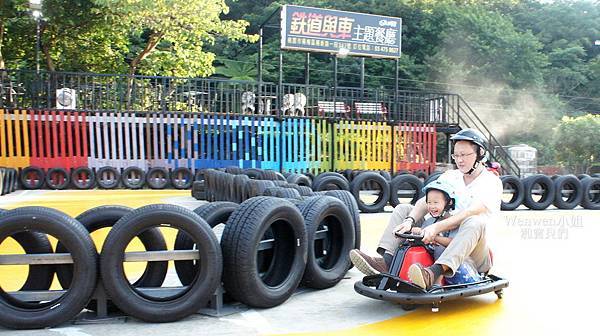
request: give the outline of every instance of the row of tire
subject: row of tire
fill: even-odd
[[[229,167],[222,171],[211,169],[201,171],[192,187],[192,196],[201,200],[216,201],[229,201],[239,203],[249,198],[261,195],[300,199],[331,190],[347,190],[354,198],[360,211],[368,213],[381,212],[388,203],[393,206],[399,205],[403,199],[414,204],[421,196],[423,182],[419,177],[409,174],[400,174],[392,178],[388,172],[365,171],[352,171],[351,180],[346,177],[348,175],[335,172],[326,172],[318,175],[290,173],[282,174],[274,171],[255,169],[240,169],[236,167]],[[427,178],[426,182],[436,178],[440,174],[433,174]],[[371,200],[365,199],[364,193],[373,195]]]
[[[38,167],[30,166],[19,171],[18,181],[22,189],[31,190],[46,188],[54,190],[75,189],[83,190],[96,188],[107,189],[113,189],[121,187],[129,189],[141,189],[145,187],[153,189],[163,189],[171,187],[177,189],[189,189],[194,179],[194,174],[189,168],[181,167],[170,170],[162,167],[154,167],[147,170],[134,166],[121,169],[110,166],[106,166],[96,169],[83,166],[71,169],[59,168],[53,168],[46,170]]]
[[[502,202],[502,210],[513,210],[523,205],[532,210],[543,210],[552,205],[559,209],[573,209],[579,205],[585,209],[600,210],[600,178],[583,174],[578,176],[572,175],[555,175],[551,177],[539,174],[526,177],[522,179],[512,175],[501,176],[501,180],[503,184],[504,193],[511,195],[510,199]]]
[[[346,191],[330,191],[335,196],[319,195],[300,200],[269,197],[254,197],[240,204],[229,202],[207,203],[192,211],[176,205],[156,204],[135,209],[119,206],[102,206],[89,210],[74,218],[54,209],[39,207],[27,207],[0,211],[0,243],[10,236],[29,254],[46,254],[44,258],[71,256],[72,263],[51,261],[46,264],[30,264],[27,279],[19,291],[0,294],[0,326],[18,329],[43,328],[60,324],[74,317],[85,308],[97,310],[94,292],[100,282],[110,300],[109,309],[116,309],[141,320],[151,322],[166,322],[179,320],[204,308],[221,283],[230,299],[255,307],[273,307],[286,301],[300,285],[320,289],[334,286],[342,279],[350,266],[348,252],[360,244],[360,223],[356,208],[348,209],[347,202],[353,198]],[[155,257],[131,259],[127,247],[136,236],[150,253],[180,253],[174,256]],[[32,291],[48,291],[55,273],[64,290],[51,297],[24,299],[18,295]],[[168,268],[168,260],[175,260],[175,268],[181,287],[164,288],[169,293],[161,295],[155,288],[164,286]],[[148,260],[140,278],[132,284],[126,275],[124,262]],[[111,227],[99,254],[89,233],[105,227]],[[172,252],[168,249],[160,227],[178,229]],[[224,224],[220,243],[212,228]],[[54,250],[50,244],[48,235],[59,240]],[[0,266],[7,263],[7,255],[0,255]],[[193,257],[183,258],[181,253],[193,253]]]
[[[0,167],[0,196],[3,195],[8,194],[17,190],[18,186],[18,173],[16,169],[10,168],[6,168]]]

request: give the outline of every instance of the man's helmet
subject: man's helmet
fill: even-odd
[[[472,168],[467,174],[471,174],[475,170],[478,163],[482,161],[485,157],[485,153],[487,149],[487,141],[481,132],[471,128],[466,128],[451,136],[450,140],[454,141],[454,143],[457,141],[468,141],[473,143],[477,145],[479,149],[476,154],[477,155],[476,160]]]
[[[443,210],[447,211],[455,209],[456,204],[457,200],[456,194],[453,187],[449,184],[447,182],[441,181],[439,179],[434,181],[427,184],[422,190],[427,199],[427,193],[431,190],[436,190],[441,191],[444,195],[446,199],[446,206]]]

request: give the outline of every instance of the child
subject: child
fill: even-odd
[[[442,181],[437,180],[430,183],[423,188],[425,195],[428,212],[431,217],[426,219],[421,226],[412,228],[411,232],[414,234],[421,234],[422,229],[439,221],[447,218],[451,216],[450,211],[454,210],[456,202],[456,195],[451,185]],[[481,280],[481,276],[476,272],[474,267],[466,260],[458,269],[453,277],[449,278],[445,278],[447,284],[457,284],[475,282]],[[433,244],[434,260],[438,259],[444,250],[450,243],[458,231],[458,228],[444,232],[435,237]]]

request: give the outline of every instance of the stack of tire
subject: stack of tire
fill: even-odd
[[[115,189],[121,187],[128,189],[141,189],[145,187],[156,189],[174,188],[179,189],[190,189],[195,176],[190,169],[182,167],[171,170],[161,167],[153,167],[146,171],[136,166],[120,169],[110,166],[106,166],[96,169],[89,168],[84,166],[68,170],[64,168],[53,168],[46,170],[34,166],[30,166],[21,170],[19,177],[21,188],[28,190],[41,189],[45,187],[53,190],[76,189],[82,190],[95,188],[108,189]]]
[[[318,289],[334,287],[344,276],[350,266],[348,252],[357,245],[351,212],[342,200],[326,195],[317,195],[295,203],[284,199],[265,196],[254,197],[240,204],[229,202],[215,202],[202,205],[193,211],[174,205],[159,204],[145,206],[135,210],[120,206],[102,206],[89,210],[74,218],[54,209],[39,207],[25,207],[12,210],[0,210],[0,242],[10,237],[20,244],[27,254],[55,254],[54,258],[62,259],[61,264],[47,256],[30,265],[27,280],[17,292],[4,292],[0,297],[0,326],[16,329],[44,328],[61,324],[73,318],[85,308],[98,311],[102,300],[94,295],[99,280],[110,300],[109,310],[118,310],[146,322],[167,322],[180,320],[206,306],[221,282],[230,298],[253,307],[273,307],[286,301],[300,285]],[[128,245],[137,237],[146,250],[154,254],[137,281],[132,284],[126,275],[123,264],[127,261],[141,261],[139,252],[125,252]],[[181,286],[175,288],[170,285],[162,296],[158,287],[164,286],[169,260],[175,260],[175,267]],[[173,251],[169,251],[159,228],[166,225],[178,230]],[[111,226],[100,253],[90,237],[91,232]],[[64,289],[60,291],[48,291],[55,274]],[[220,243],[211,228],[225,224]],[[51,235],[59,241],[54,250],[46,235]],[[4,255],[0,259],[10,263],[10,255]],[[185,254],[194,256],[189,258],[181,258]],[[171,253],[173,259],[163,253]]]
[[[503,184],[504,194],[510,195],[510,199],[502,200],[502,210],[513,210],[523,205],[529,209],[536,210],[544,210],[553,204],[556,208],[566,210],[573,209],[579,205],[585,209],[596,210],[600,210],[600,178],[595,176],[590,176],[583,174],[577,176],[573,175],[557,175],[550,177],[545,175],[537,174],[520,179],[516,176],[512,175],[501,176],[501,180]]]
[[[18,183],[18,174],[16,170],[12,168],[6,168],[0,167],[0,196],[8,194],[13,192],[17,190]]]

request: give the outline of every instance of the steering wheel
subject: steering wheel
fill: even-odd
[[[413,240],[417,240],[420,241],[425,237],[421,234],[401,233],[395,233],[396,237]]]

